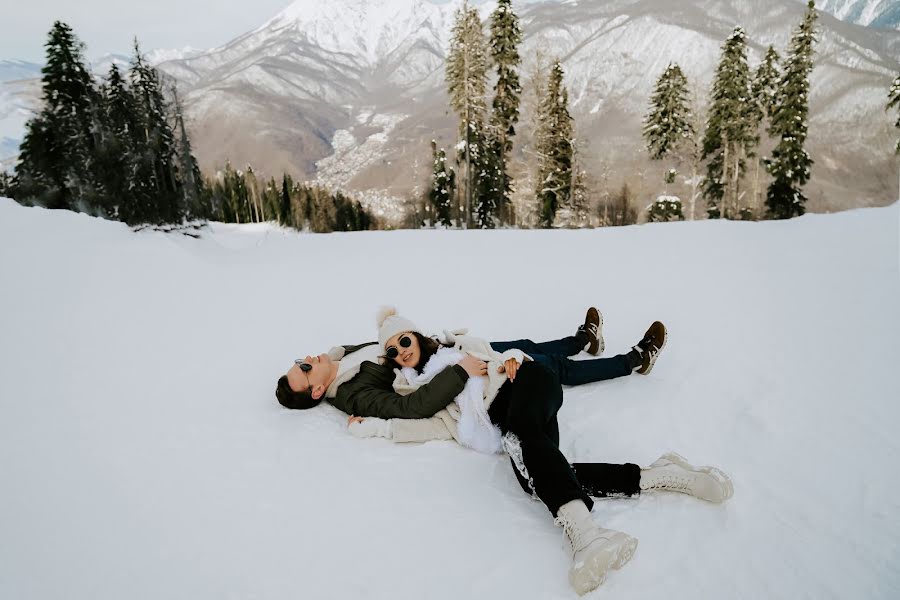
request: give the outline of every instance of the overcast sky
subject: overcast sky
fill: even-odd
[[[61,20],[70,25],[87,48],[87,58],[94,58],[110,53],[130,54],[132,37],[137,36],[143,49],[177,49],[185,47],[208,48],[222,45],[243,33],[255,29],[290,4],[292,0],[124,0],[0,0],[0,18],[3,24],[0,34],[0,59],[17,59],[42,63],[44,59],[43,47],[47,34],[55,20]]]
[[[291,4],[293,0],[124,0],[0,0],[0,60],[15,59],[43,63],[46,37],[54,21],[60,20],[70,25],[87,48],[87,58],[96,58],[109,53],[131,54],[132,39],[137,36],[144,50],[163,49],[180,49],[186,46],[202,49],[221,46],[241,34],[256,28]],[[427,0],[436,4],[443,4],[452,0]]]

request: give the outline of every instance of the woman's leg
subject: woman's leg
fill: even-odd
[[[625,464],[591,463],[574,463],[572,467],[585,493],[596,498],[636,496],[640,494],[641,469],[638,465],[629,463]]]
[[[562,403],[562,389],[556,376],[539,364],[530,361],[520,368],[515,381],[505,383],[489,410],[491,418],[506,436],[505,441],[515,468],[531,489],[545,504],[555,517],[561,505],[580,498],[590,509],[592,501],[582,488],[573,469],[558,448],[558,431],[556,427],[556,415]]]

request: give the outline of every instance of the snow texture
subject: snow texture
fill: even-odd
[[[776,222],[690,222],[578,231],[404,231],[304,235],[267,225],[211,225],[200,238],[131,229],[81,214],[24,207],[0,198],[0,474],[0,598],[139,599],[298,598],[572,598],[562,535],[545,508],[522,492],[505,457],[483,455],[446,441],[410,446],[355,438],[346,431],[346,416],[326,404],[309,411],[287,411],[274,401],[275,381],[297,358],[341,344],[375,339],[373,317],[379,304],[391,302],[428,332],[461,325],[488,339],[553,338],[573,333],[591,303],[604,311],[607,356],[628,349],[655,318],[668,324],[669,340],[652,373],[567,389],[560,420],[562,449],[570,460],[649,463],[671,448],[699,464],[719,465],[734,478],[735,497],[721,507],[669,492],[598,502],[592,515],[600,525],[630,533],[641,541],[633,560],[592,595],[598,598],[900,598],[900,482],[898,478],[900,399],[898,205]],[[465,286],[479,294],[454,294],[448,275],[465,268]],[[386,269],[398,262],[420,279],[401,284]],[[499,250],[518,259],[495,265]],[[433,269],[435,257],[445,258],[448,269]]]

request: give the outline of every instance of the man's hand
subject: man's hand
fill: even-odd
[[[361,423],[365,420],[361,417],[352,415],[348,417],[348,427],[349,427],[354,423]]]
[[[487,374],[487,363],[467,353],[464,358],[458,363],[468,374],[470,377],[479,376],[483,376]]]
[[[498,368],[498,372],[501,373],[506,372],[510,381],[514,381],[518,369],[520,365],[518,361],[514,358],[511,358],[506,361]]]

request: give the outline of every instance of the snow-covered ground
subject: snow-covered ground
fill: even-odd
[[[308,412],[284,410],[273,399],[275,382],[297,356],[375,337],[374,314],[379,303],[392,303],[426,329],[463,326],[488,339],[561,337],[572,332],[590,303],[604,311],[608,356],[627,349],[655,318],[669,325],[670,341],[652,374],[568,389],[560,419],[563,451],[573,460],[650,462],[672,448],[695,462],[717,464],[733,475],[736,496],[720,507],[671,493],[597,502],[595,520],[640,538],[635,558],[592,595],[598,598],[900,598],[900,381],[899,205],[766,223],[710,222],[663,224],[585,231],[411,231],[310,235],[263,226],[212,225],[202,239],[145,231],[68,212],[28,208],[0,200],[0,598],[19,599],[571,598],[562,535],[543,506],[521,492],[504,458],[481,455],[448,442],[406,446],[349,436],[343,415],[326,404]]]

